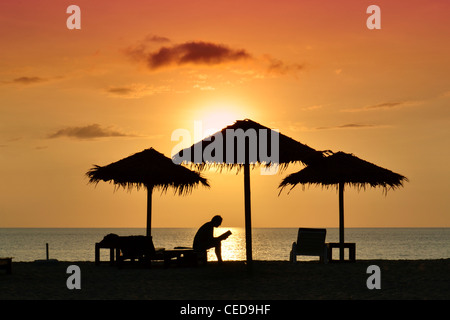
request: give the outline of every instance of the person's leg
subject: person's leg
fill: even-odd
[[[218,262],[221,263],[223,262],[221,254],[221,243],[220,241],[216,244],[215,248],[215,252]]]

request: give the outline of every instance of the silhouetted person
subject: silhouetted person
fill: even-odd
[[[196,251],[205,251],[211,248],[215,248],[215,253],[217,257],[219,263],[222,263],[221,248],[221,241],[226,239],[231,234],[230,230],[218,237],[214,237],[214,229],[220,226],[222,222],[222,216],[216,215],[208,222],[201,226],[194,237],[193,248]]]

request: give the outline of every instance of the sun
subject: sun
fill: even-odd
[[[216,105],[216,106],[203,110],[196,121],[198,126],[201,126],[202,139],[208,136],[221,130],[225,127],[231,125],[237,121],[237,120],[241,120],[246,117],[242,113],[237,111],[236,108],[227,105],[227,106]]]
[[[204,135],[208,136],[220,130],[229,125],[233,124],[236,120],[240,120],[237,114],[228,111],[220,110],[221,111],[216,111],[205,115],[202,121]]]

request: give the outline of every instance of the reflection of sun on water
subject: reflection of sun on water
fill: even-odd
[[[234,228],[220,227],[215,229],[214,236],[217,237],[229,230],[233,233],[226,239],[222,241],[222,259],[225,261],[237,261],[246,259],[245,242],[245,228]],[[214,249],[210,249],[208,252],[208,261],[217,261]]]
[[[291,249],[292,242],[296,240],[298,230],[294,228],[280,232],[279,229],[263,228],[252,229],[252,254],[253,260],[272,260],[289,261],[289,253]],[[241,227],[234,228],[226,227],[219,227],[214,230],[214,236],[217,237],[230,230],[232,233],[226,240],[222,241],[222,255],[223,261],[246,261],[246,249],[245,228]],[[317,256],[298,256],[297,261],[310,261],[319,260]],[[217,261],[214,249],[208,250],[208,261]]]

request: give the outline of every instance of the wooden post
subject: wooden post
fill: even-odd
[[[97,266],[100,262],[100,252],[99,243],[95,243],[95,263]]]
[[[152,193],[153,187],[151,186],[147,186],[147,227],[146,234],[149,238],[151,235],[151,219],[152,213],[151,215],[152,209]]]
[[[345,244],[344,237],[344,200],[343,196],[344,192],[344,183],[340,181],[339,186],[339,224],[340,254],[340,260],[343,261],[344,259],[344,242]]]
[[[245,222],[246,244],[246,254],[248,266],[252,264],[252,238],[251,215],[251,204],[250,181],[250,168],[247,160],[244,165],[244,185],[245,207]]]
[[[49,260],[49,246],[47,242],[46,245],[46,260]]]

